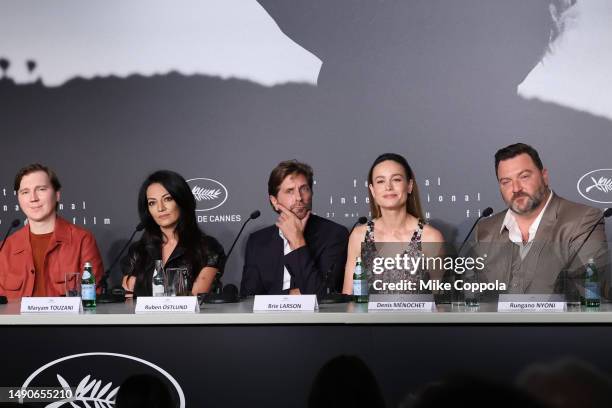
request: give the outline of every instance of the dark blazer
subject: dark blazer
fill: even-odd
[[[566,200],[554,194],[539,224],[532,246],[523,262],[526,262],[526,287],[520,292],[535,294],[563,293],[564,282],[559,282],[560,274],[602,214],[602,210]],[[496,280],[508,284],[510,280],[514,244],[509,240],[508,232],[505,228],[500,233],[506,210],[480,222],[476,228],[477,254],[487,254],[482,281],[492,282]],[[592,257],[598,265],[603,294],[607,296],[609,291],[608,262],[608,255],[604,222],[600,222],[572,265],[567,269],[573,279],[580,280],[584,271],[584,266],[588,261]],[[516,293],[512,288],[508,287],[508,292]]]
[[[348,232],[345,227],[328,220],[312,214],[309,219],[304,232],[306,245],[283,256],[283,241],[279,234],[279,229],[275,225],[264,228],[251,234],[248,238],[240,292],[242,296],[248,296],[260,294],[282,294],[283,278],[285,265],[291,277],[291,288],[299,288],[302,294],[324,294],[326,286],[326,276],[330,285],[333,290],[339,291],[342,284],[347,253]]]

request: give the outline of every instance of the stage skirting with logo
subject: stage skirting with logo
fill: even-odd
[[[19,302],[0,306],[0,322],[3,334],[3,369],[0,374],[0,387],[60,387],[66,383],[75,389],[82,385],[80,398],[104,400],[127,376],[137,373],[152,373],[164,379],[182,406],[196,407],[287,406],[303,407],[313,380],[318,370],[326,361],[338,355],[357,355],[367,363],[377,377],[389,403],[396,405],[408,392],[453,372],[467,372],[511,380],[519,372],[531,364],[569,356],[579,358],[604,369],[612,364],[612,353],[607,352],[612,341],[612,307],[606,303],[597,312],[575,311],[559,313],[496,313],[494,304],[484,304],[475,312],[442,304],[434,313],[368,312],[363,304],[321,305],[319,312],[252,313],[252,301],[226,305],[205,305],[198,314],[135,314],[132,303],[99,306],[96,311],[71,316],[53,315],[19,315]]]

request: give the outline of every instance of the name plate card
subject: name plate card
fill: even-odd
[[[24,297],[21,299],[20,312],[22,314],[79,314],[82,310],[82,302],[81,297]]]
[[[253,312],[270,311],[278,312],[297,311],[302,311],[312,312],[318,309],[318,304],[316,295],[256,295],[254,299]]]
[[[196,296],[174,296],[168,297],[164,296],[154,297],[147,297],[139,296],[136,301],[135,313],[139,314],[150,313],[195,313],[199,312],[199,306]]]
[[[433,312],[436,310],[435,306],[435,302],[432,294],[413,295],[405,294],[374,294],[369,296],[368,310],[379,311],[400,311],[423,312]]]
[[[498,302],[498,312],[563,312],[567,310],[567,304],[563,295],[527,294],[500,294]]]

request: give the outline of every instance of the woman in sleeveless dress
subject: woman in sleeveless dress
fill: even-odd
[[[355,228],[349,238],[348,253],[343,288],[343,294],[353,294],[353,275],[356,259],[361,256],[363,267],[367,273],[370,293],[419,293],[419,280],[430,278],[441,279],[441,271],[427,270],[421,266],[426,257],[434,257],[440,255],[444,240],[442,235],[437,229],[425,224],[414,174],[405,158],[398,154],[387,153],[378,157],[371,166],[368,176],[370,209],[372,218],[366,225],[361,225]],[[380,265],[376,268],[375,257],[397,257],[409,260],[407,268],[384,268]],[[421,265],[415,269],[411,260],[417,261],[421,257]],[[404,283],[404,287],[400,289],[390,284]],[[414,282],[411,287],[416,290],[408,290],[409,282]]]

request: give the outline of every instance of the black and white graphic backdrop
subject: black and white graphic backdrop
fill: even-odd
[[[490,205],[497,211],[503,208],[494,174],[493,153],[500,147],[520,140],[535,145],[550,171],[552,188],[563,197],[604,208],[612,203],[612,162],[609,155],[612,136],[612,5],[606,0],[536,0],[527,2],[414,0],[377,1],[365,0],[190,0],[178,4],[161,1],[91,1],[65,0],[50,2],[7,0],[0,3],[0,229],[20,215],[12,189],[13,174],[23,165],[38,160],[56,169],[64,186],[61,215],[94,231],[107,263],[137,223],[136,192],[146,174],[161,167],[176,170],[188,178],[198,201],[198,217],[204,230],[229,246],[242,221],[254,209],[262,209],[263,216],[248,227],[247,232],[273,222],[274,216],[267,203],[266,184],[270,169],[281,160],[295,158],[310,163],[315,169],[314,211],[347,226],[367,212],[366,173],[376,155],[390,151],[404,154],[416,171],[429,221],[443,230],[448,241],[460,240],[480,211]],[[226,281],[239,283],[244,239],[227,267]]]

